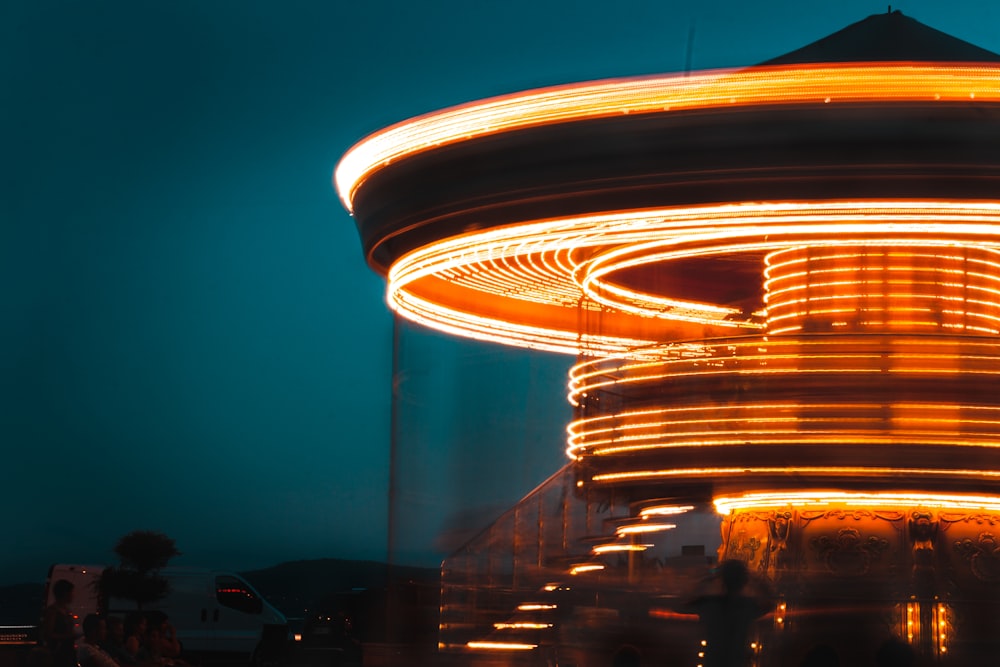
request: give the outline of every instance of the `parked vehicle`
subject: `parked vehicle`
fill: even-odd
[[[363,649],[362,640],[366,635],[366,610],[362,604],[363,591],[326,597],[307,612],[297,644],[297,661],[305,667],[360,667],[363,663]]]
[[[243,578],[232,572],[193,568],[164,568],[158,573],[169,582],[169,591],[163,599],[143,605],[143,611],[158,610],[164,612],[175,629],[186,655],[247,659],[258,663],[275,662],[285,649],[288,634],[285,616],[270,604]],[[60,579],[70,580],[75,585],[72,611],[77,629],[87,614],[100,612],[121,616],[137,610],[135,602],[120,598],[103,599],[97,585],[105,566],[91,565],[56,564],[50,568],[46,590],[46,605],[52,602],[52,583]]]

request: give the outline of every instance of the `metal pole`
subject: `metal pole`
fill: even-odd
[[[392,337],[390,399],[389,467],[387,523],[386,586],[385,592],[386,634],[385,640],[389,643],[386,657],[389,667],[397,664],[396,655],[393,645],[397,643],[397,610],[396,598],[398,591],[395,583],[394,570],[397,510],[396,503],[398,480],[397,474],[398,454],[399,410],[398,406],[399,396],[398,384],[400,371],[400,326],[398,314],[393,310],[392,319]]]

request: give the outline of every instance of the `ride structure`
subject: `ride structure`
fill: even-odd
[[[450,334],[577,356],[568,384],[576,416],[568,428],[568,465],[555,483],[563,507],[555,538],[544,539],[540,512],[529,564],[512,557],[510,599],[590,557],[593,572],[612,581],[644,618],[690,623],[677,607],[673,573],[693,562],[659,560],[659,576],[637,565],[653,548],[667,514],[714,505],[722,522],[718,558],[742,560],[775,588],[774,611],[752,649],[759,664],[793,664],[818,643],[834,646],[845,664],[869,660],[879,645],[895,637],[936,664],[971,662],[996,643],[992,621],[1000,607],[1000,133],[1000,57],[894,13],[870,17],[811,45],[761,65],[740,69],[614,80],[547,88],[472,103],[402,122],[364,139],[344,156],[335,175],[337,190],[356,220],[369,265],[388,279],[388,302],[400,316]],[[549,631],[551,645],[565,644],[571,627],[601,627],[607,616],[579,614],[558,622],[494,620],[507,613],[472,577],[464,577],[466,598],[489,601],[493,630]],[[490,638],[456,644],[520,655],[547,643]],[[606,540],[590,530],[599,516]],[[585,519],[576,531],[569,507]]]

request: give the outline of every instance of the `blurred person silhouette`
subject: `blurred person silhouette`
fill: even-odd
[[[124,622],[120,617],[114,616],[110,616],[106,618],[106,635],[100,644],[101,648],[109,655],[120,665],[132,665],[137,661],[129,654],[125,646],[125,635]]]
[[[890,638],[881,644],[876,652],[875,659],[877,667],[911,667],[916,664],[916,653],[910,645],[896,638]]]
[[[137,611],[128,613],[124,620],[124,632],[125,636],[124,645],[125,651],[132,661],[138,663],[151,662],[147,644],[147,632],[148,624],[144,613]]]
[[[147,613],[147,645],[150,657],[154,663],[170,665],[179,665],[186,664],[180,658],[182,646],[176,635],[176,632],[165,613],[159,610],[154,610]]]
[[[698,615],[703,629],[705,644],[703,667],[742,667],[750,664],[752,656],[750,645],[751,626],[757,619],[770,611],[772,594],[769,587],[763,579],[751,578],[743,561],[725,560],[707,577],[700,581],[696,589],[684,606],[688,610]],[[744,594],[749,583],[755,591],[754,595]]]
[[[77,661],[80,667],[120,667],[118,663],[100,646],[107,638],[107,631],[105,619],[96,614],[88,614],[85,618],[82,625],[84,635],[77,648]]]
[[[52,586],[53,603],[47,606],[43,611],[40,627],[40,643],[50,652],[52,667],[76,667],[77,659],[74,644],[74,621],[70,608],[73,600],[74,590],[73,583],[65,579],[59,579]]]

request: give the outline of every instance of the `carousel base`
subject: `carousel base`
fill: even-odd
[[[767,581],[773,590],[775,611],[761,623],[754,645],[758,665],[800,665],[813,652],[835,652],[840,664],[879,664],[875,656],[888,645],[905,645],[921,664],[979,664],[1000,650],[1000,498],[909,494],[871,494],[819,491],[788,494],[753,494],[716,500],[716,505],[725,515],[720,559],[744,561],[751,573]]]

